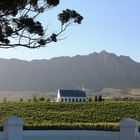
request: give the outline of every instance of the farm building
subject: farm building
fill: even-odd
[[[81,90],[72,90],[58,89],[57,96],[57,102],[80,102],[88,100],[87,99],[86,92]]]

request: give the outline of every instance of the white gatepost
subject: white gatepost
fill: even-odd
[[[8,117],[4,122],[4,140],[23,140],[23,122],[22,118],[15,116],[10,116],[12,117]]]
[[[120,121],[120,140],[136,140],[136,136],[138,132],[138,122],[136,120],[132,119],[126,119],[128,120],[124,120]]]

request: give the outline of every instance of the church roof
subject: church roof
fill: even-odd
[[[86,97],[86,95],[85,91],[77,90],[69,90],[59,89],[60,97]]]

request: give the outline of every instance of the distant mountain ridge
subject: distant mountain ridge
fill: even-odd
[[[88,89],[101,89],[105,87],[120,88],[136,88],[140,87],[140,63],[133,61],[130,57],[126,56],[118,56],[112,53],[110,53],[103,51],[99,53],[94,53],[84,56],[78,55],[74,57],[63,57],[53,58],[49,60],[37,60],[27,61],[15,59],[0,59],[0,90],[10,90],[14,91],[21,90],[21,91],[28,90],[44,91],[49,90],[55,90],[59,88],[72,89],[80,88],[84,83]]]

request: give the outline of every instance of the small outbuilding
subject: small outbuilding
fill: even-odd
[[[82,102],[87,100],[86,92],[81,90],[72,90],[58,89],[57,96],[57,102]]]

